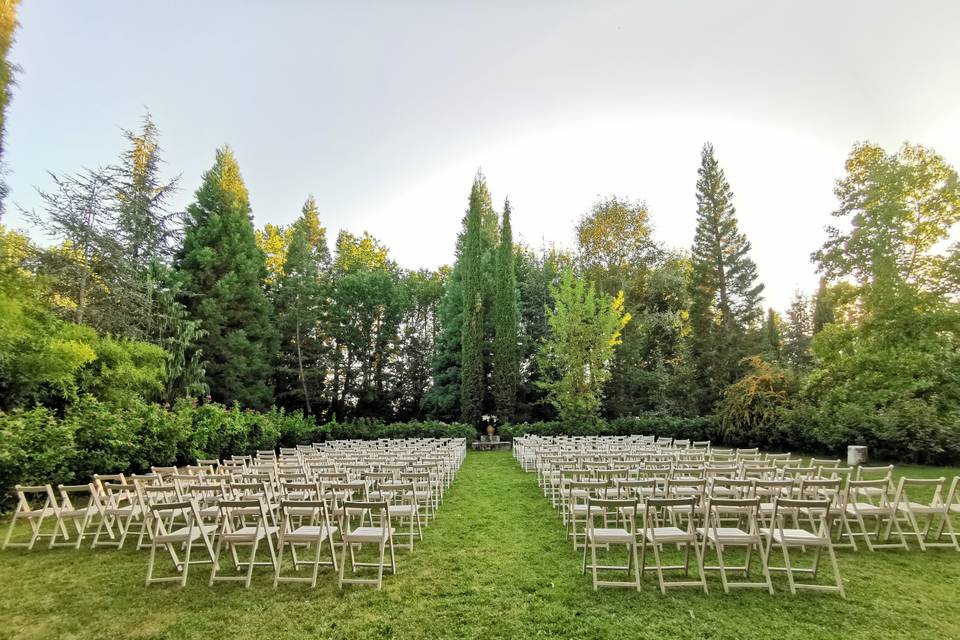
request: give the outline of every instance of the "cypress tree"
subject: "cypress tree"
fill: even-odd
[[[709,411],[718,398],[722,389],[740,377],[742,358],[756,352],[751,340],[757,322],[763,313],[760,304],[763,285],[758,283],[756,266],[749,254],[751,246],[745,235],[739,231],[731,188],[715,157],[713,146],[708,143],[703,146],[697,186],[697,226],[692,252],[691,305],[692,355],[701,379],[699,387],[702,394],[698,401],[700,411]]]
[[[782,342],[780,332],[780,318],[773,308],[769,308],[763,330],[766,354],[769,361],[779,363],[782,359]]]
[[[827,325],[835,321],[835,314],[828,286],[825,278],[821,278],[819,282],[819,286],[814,298],[812,318],[812,332],[814,335],[818,333]]]
[[[783,333],[783,350],[784,360],[793,367],[801,370],[809,367],[811,360],[810,348],[811,338],[811,323],[810,304],[808,300],[801,292],[797,291],[794,296],[787,312],[787,319]]]
[[[501,234],[496,256],[495,329],[493,356],[493,380],[492,384],[497,416],[501,422],[509,423],[514,422],[519,379],[518,338],[518,308],[515,266],[510,215],[511,216],[509,200],[505,200]]]
[[[462,264],[463,313],[461,347],[461,420],[468,424],[478,425],[483,409],[485,384],[483,351],[484,347],[483,278],[482,260],[483,254],[481,231],[484,194],[487,190],[483,175],[478,173],[472,186],[467,215]]]
[[[248,195],[233,152],[226,146],[217,151],[215,165],[203,175],[203,183],[196,193],[196,201],[187,207],[183,245],[177,255],[176,264],[183,281],[182,300],[206,334],[197,342],[206,360],[206,377],[213,399],[226,403],[238,402],[244,406],[262,410],[272,401],[271,362],[276,342],[275,330],[272,324],[273,309],[261,286],[266,274],[264,255],[255,242]]]
[[[464,302],[463,298],[465,246],[470,206],[463,217],[461,231],[457,237],[455,249],[456,260],[445,286],[438,313],[440,330],[436,339],[432,364],[432,384],[425,397],[425,404],[431,416],[437,419],[453,421],[461,419],[461,367]],[[492,361],[493,317],[493,286],[495,278],[494,267],[498,233],[498,221],[483,174],[479,171],[472,184],[470,202],[480,211],[480,266],[481,276],[480,295],[483,311],[483,341],[482,354],[484,365],[484,381]],[[484,393],[484,398],[492,395]]]

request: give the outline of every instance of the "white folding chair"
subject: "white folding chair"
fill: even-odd
[[[66,538],[67,531],[62,522],[56,516],[58,504],[52,488],[49,484],[35,486],[15,485],[15,492],[17,499],[17,505],[13,513],[5,538],[2,549],[10,547],[32,549],[37,541],[44,538],[54,538],[58,528]],[[18,521],[27,521],[31,528],[31,536],[28,542],[11,541]],[[54,531],[43,533],[43,522],[49,518],[53,518],[55,525]]]
[[[203,524],[199,515],[196,503],[192,501],[181,501],[155,504],[150,507],[152,526],[153,524],[146,580],[146,585],[163,582],[179,582],[182,587],[186,584],[189,568],[193,564],[212,563],[214,556],[210,536],[215,530],[215,526]],[[161,546],[166,549],[179,576],[153,577],[156,551]],[[199,560],[191,558],[193,548],[197,543],[201,544],[206,555],[205,559]],[[182,560],[177,552],[178,547],[183,550],[184,556]],[[180,527],[172,523],[182,522]]]
[[[858,537],[863,539],[870,551],[880,548],[896,548],[909,549],[907,542],[896,515],[896,509],[889,491],[890,484],[887,478],[872,480],[848,480],[844,507],[851,527],[849,535],[852,542]],[[874,520],[874,528],[872,532],[868,530],[866,522],[870,519]],[[891,536],[895,536],[899,542],[890,542]],[[857,530],[852,530],[855,523]],[[884,529],[886,523],[890,524]]]
[[[691,548],[696,556],[696,567],[698,572],[703,563],[695,525],[699,512],[698,508],[699,498],[694,496],[676,498],[649,498],[645,505],[643,524],[641,532],[640,565],[641,579],[646,573],[646,550],[648,546],[652,547],[656,564],[652,569],[656,570],[661,593],[665,594],[668,587],[700,587],[707,594],[708,587],[702,571],[699,580],[665,581],[664,570],[683,570],[685,576],[689,577]],[[663,545],[674,545],[684,548],[683,564],[675,565],[664,565],[661,555]],[[682,508],[688,515],[685,528],[667,525],[672,519],[671,508]]]
[[[91,548],[95,548],[103,546],[122,548],[128,535],[135,526],[139,528],[133,532],[140,533],[145,525],[145,510],[135,486],[131,484],[116,484],[108,482],[102,482],[100,486],[102,510],[102,514],[92,541]],[[112,530],[113,525],[117,525],[119,540],[114,536]],[[110,541],[102,541],[101,536],[106,530]]]
[[[909,529],[908,533],[914,536],[921,550],[925,552],[928,547],[948,547],[960,551],[960,545],[950,517],[949,505],[943,494],[946,481],[945,477],[926,479],[900,477],[894,500],[895,515],[888,521],[885,535],[889,536],[894,521],[903,520]],[[930,500],[925,502],[917,501],[914,489],[933,490]],[[934,538],[929,537],[932,530],[935,534]],[[948,540],[942,541],[944,532]],[[950,491],[956,491],[953,486]],[[936,522],[937,528],[932,528]]]
[[[213,558],[212,569],[208,584],[212,585],[218,581],[243,581],[246,588],[250,588],[254,566],[269,566],[274,576],[278,565],[274,541],[279,528],[271,524],[271,520],[263,501],[256,499],[245,499],[241,500],[221,500],[219,504],[220,515]],[[240,571],[245,568],[245,575],[220,576],[220,556],[225,545],[229,548],[235,570]],[[266,542],[269,554],[269,561],[256,561],[256,555],[262,541]],[[242,561],[237,552],[237,547],[250,546],[249,560]]]
[[[638,503],[635,498],[621,499],[605,499],[587,498],[587,518],[582,566],[582,574],[585,574],[587,568],[591,568],[593,589],[597,590],[599,586],[633,588],[640,592],[641,586],[635,515],[638,509]],[[598,548],[608,549],[621,544],[626,548],[627,556],[626,565],[599,565],[597,555]],[[611,571],[625,571],[628,577],[633,572],[633,579],[629,581],[601,580],[598,576],[598,570]],[[590,548],[591,564],[587,565],[587,548]],[[600,527],[595,526],[598,518],[603,522]]]
[[[758,588],[765,589],[772,595],[773,588],[768,565],[767,551],[758,525],[760,498],[710,498],[707,503],[706,512],[706,522],[695,530],[702,540],[701,563],[701,573],[707,570],[719,571],[724,592],[729,594],[731,588]],[[730,547],[746,549],[745,563],[741,566],[728,566],[724,557],[724,550]],[[762,581],[753,581],[749,580],[754,549],[758,552],[760,559]],[[707,566],[703,563],[709,547],[716,552],[718,566]],[[733,513],[738,520],[744,523],[743,527],[724,526],[723,520],[727,518]],[[745,580],[733,581],[728,578],[727,571],[742,572]]]
[[[395,547],[413,551],[415,534],[419,540],[423,541],[423,532],[421,518],[421,508],[415,483],[409,482],[381,482],[379,486],[382,498],[388,502],[388,510],[392,523],[396,529],[402,530],[406,523],[408,541],[404,543],[397,542]]]
[[[333,542],[337,527],[331,525],[326,503],[321,500],[281,500],[280,506],[281,520],[278,542],[278,554],[274,580],[274,587],[281,582],[309,582],[312,588],[316,586],[320,565],[330,565],[337,571],[337,562]],[[313,566],[311,577],[307,578],[281,575],[285,544],[289,545],[293,561],[294,571],[298,571],[301,566]],[[298,559],[297,552],[297,545],[308,547],[315,545],[315,554],[312,561]],[[329,551],[331,561],[325,562],[320,559],[325,543]]]
[[[55,527],[54,534],[49,543],[49,549],[58,546],[70,546],[79,549],[85,537],[93,537],[96,533],[88,532],[88,528],[95,518],[103,519],[103,508],[100,502],[98,494],[92,483],[80,485],[58,485],[59,503],[55,510],[58,527]],[[57,530],[63,531],[67,522],[72,523],[76,541],[71,541],[68,535],[64,535],[64,542],[57,541]],[[111,539],[113,536],[112,525],[107,524]]]
[[[343,544],[340,558],[338,587],[342,588],[343,584],[364,584],[375,585],[378,591],[382,588],[382,579],[384,570],[388,565],[392,573],[396,574],[396,564],[393,537],[395,532],[391,525],[387,502],[362,502],[349,500],[342,503],[344,516],[341,534]],[[346,557],[349,549],[351,573],[356,573],[357,567],[377,567],[377,575],[376,579],[350,577],[345,579]],[[356,559],[356,551],[366,544],[378,546],[378,562],[361,562]],[[389,546],[390,564],[385,565],[385,551]],[[369,518],[369,522],[378,522],[378,525],[363,526],[363,522]],[[358,522],[358,526],[353,526],[355,518]]]
[[[832,518],[830,512],[831,502],[827,500],[802,500],[777,498],[773,518],[774,525],[770,528],[762,528],[761,532],[766,538],[768,559],[773,544],[777,544],[783,554],[784,566],[769,566],[769,571],[783,571],[787,574],[790,592],[795,595],[798,589],[832,592],[839,593],[845,600],[845,593],[832,542],[831,526]],[[834,574],[835,586],[796,582],[796,573],[808,574],[816,580],[822,551],[826,549]],[[811,568],[797,568],[792,564],[789,548],[797,548],[803,551],[812,547],[815,555]],[[816,528],[812,531],[800,528],[785,528],[784,522],[789,513],[791,518],[797,512],[809,514],[813,519]]]

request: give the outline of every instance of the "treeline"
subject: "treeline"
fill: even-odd
[[[513,240],[509,200],[497,209],[482,173],[472,183],[452,266],[412,272],[395,263],[387,247],[368,233],[341,231],[330,246],[319,203],[310,195],[293,223],[256,228],[237,158],[227,146],[220,149],[185,212],[172,211],[169,203],[182,178],[165,178],[157,128],[148,114],[138,130],[125,132],[125,146],[113,163],[74,174],[54,174],[40,192],[43,206],[27,215],[53,242],[42,246],[9,229],[0,236],[3,266],[0,282],[0,411],[43,405],[62,415],[86,395],[112,403],[135,397],[171,406],[184,397],[258,410],[299,411],[319,422],[437,420],[478,425],[494,416],[501,425],[549,421],[585,432],[635,416],[707,417],[717,439],[774,447],[836,450],[851,442],[866,442],[884,454],[928,460],[956,457],[960,449],[960,387],[956,376],[960,272],[957,245],[946,246],[960,214],[956,171],[932,150],[910,144],[891,154],[872,144],[856,144],[836,185],[838,225],[812,256],[823,278],[812,296],[799,291],[785,313],[765,308],[749,241],[739,229],[732,191],[711,145],[705,144],[695,182],[697,227],[689,252],[658,243],[644,202],[616,196],[600,199],[576,224],[574,248],[530,247]]]

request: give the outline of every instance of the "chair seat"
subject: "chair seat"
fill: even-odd
[[[273,534],[278,531],[278,527],[274,526],[263,527],[257,526],[246,526],[236,530],[228,532],[223,532],[222,536],[225,541],[232,542],[239,542],[261,540],[269,534]]]
[[[814,533],[801,529],[785,529],[781,530],[775,527],[772,534],[773,541],[779,544],[785,544],[791,546],[821,546],[825,545],[825,541]],[[770,529],[766,528],[760,528],[761,535],[770,535]]]
[[[86,507],[77,509],[63,509],[59,512],[61,517],[74,518],[86,517],[86,516],[95,514],[99,512],[98,507],[91,505]]]
[[[603,544],[613,543],[616,544],[633,544],[635,541],[635,536],[623,528],[594,528],[587,531],[587,539],[592,542]]]
[[[210,534],[214,532],[216,528],[214,525],[204,525],[202,526],[186,527],[181,527],[162,535],[156,536],[154,539],[157,544],[174,544],[179,543],[192,542],[201,537],[203,532]]]
[[[642,531],[643,537],[647,540],[652,541],[656,540],[659,543],[683,542],[691,540],[691,535],[685,530],[675,527],[653,527]]]
[[[697,534],[715,543],[735,545],[738,544],[751,544],[757,541],[758,536],[752,536],[747,532],[735,527],[719,527],[715,529],[711,527],[704,528],[700,527],[696,529]]]
[[[391,516],[399,516],[403,517],[414,516],[419,512],[419,505],[388,505],[388,511]]]
[[[343,534],[343,541],[350,543],[379,543],[386,537],[392,537],[396,529],[391,528],[387,531],[384,527],[359,527]]]
[[[938,507],[920,503],[912,502],[902,502],[897,505],[898,510],[904,512],[909,511],[915,514],[938,514],[943,512],[943,506]]]
[[[577,504],[570,507],[570,512],[575,515],[584,515],[588,514],[588,506],[584,504]],[[591,509],[593,513],[602,513],[602,508],[595,506]]]
[[[299,527],[288,533],[284,534],[284,540],[293,542],[306,541],[322,541],[329,537],[332,537],[337,532],[337,527],[316,526],[309,525]]]
[[[140,505],[129,505],[131,506],[108,508],[104,509],[104,515],[111,516],[123,517],[140,515],[143,511]]]
[[[846,505],[846,512],[851,515],[886,515],[891,513],[891,509],[887,507],[881,507],[873,504],[859,502]]]
[[[15,518],[19,519],[23,518],[30,519],[38,519],[42,517],[48,517],[56,514],[55,510],[51,507],[20,512],[15,515]]]

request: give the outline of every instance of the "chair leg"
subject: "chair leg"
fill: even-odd
[[[249,589],[251,584],[253,571],[255,564],[256,555],[259,544],[259,537],[255,537],[252,543],[251,547],[250,557],[247,569],[247,573],[245,583],[245,588]]]
[[[0,547],[0,550],[5,550],[9,544],[16,524],[17,519],[15,514],[11,519],[11,521],[6,533],[2,547]]]
[[[598,587],[597,582],[597,568],[596,545],[594,541],[589,541],[585,539],[584,543],[585,545],[589,544],[591,552],[592,568],[592,574],[593,590],[597,591]]]

